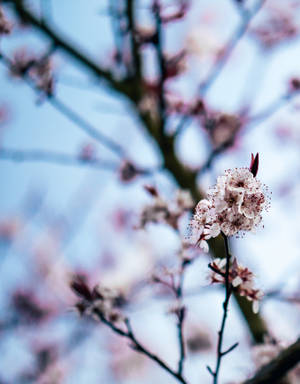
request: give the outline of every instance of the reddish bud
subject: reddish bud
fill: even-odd
[[[292,91],[296,91],[300,90],[300,79],[298,78],[292,78],[290,81],[290,87]]]
[[[148,185],[144,185],[144,189],[152,196],[154,197],[158,197],[158,193],[157,189],[153,186]]]
[[[79,276],[75,276],[71,282],[70,285],[71,289],[75,292],[75,294],[88,301],[92,300],[92,294],[89,288],[83,278]]]
[[[119,170],[119,176],[121,181],[124,182],[129,182],[133,180],[140,172],[139,171],[135,166],[135,165],[130,162],[126,160],[122,163],[122,164]]]
[[[259,162],[259,154],[257,153],[255,157],[253,156],[255,155],[251,154],[251,161],[249,169],[255,178],[258,172]]]

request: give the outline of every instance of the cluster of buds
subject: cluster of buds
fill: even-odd
[[[180,217],[186,212],[193,208],[194,204],[193,200],[189,191],[182,190],[178,190],[173,201],[169,202],[162,198],[154,187],[145,186],[145,188],[149,194],[154,198],[152,204],[145,206],[140,216],[140,222],[138,226],[140,228],[144,228],[149,223],[164,223],[169,225],[176,230],[178,229],[178,222]]]
[[[78,156],[80,160],[85,161],[91,161],[95,159],[95,154],[96,150],[95,146],[91,143],[86,143],[88,144],[84,144],[80,149]]]
[[[6,35],[10,33],[12,28],[12,26],[11,24],[6,18],[2,8],[0,6],[0,36],[2,35]]]
[[[257,313],[259,309],[259,301],[262,299],[263,295],[262,291],[254,287],[254,274],[247,268],[237,263],[237,259],[233,259],[229,269],[228,280],[231,285],[239,295],[244,296],[252,303],[253,312]],[[209,266],[212,271],[210,278],[212,283],[219,283],[226,284],[226,259],[216,258]]]
[[[30,71],[30,74],[33,78],[38,88],[43,91],[46,95],[50,96],[53,95],[54,90],[54,86],[53,69],[52,62],[48,56],[47,58],[40,60],[37,61]]]
[[[285,42],[292,38],[296,36],[298,32],[298,27],[294,19],[295,13],[292,6],[291,8],[285,6],[285,8],[281,7],[272,7],[270,6],[265,9],[269,12],[268,13],[265,19],[257,26],[253,27],[251,31],[253,35],[261,44],[266,50],[272,48],[278,44]]]
[[[196,244],[206,252],[209,250],[207,240],[218,236],[222,231],[226,236],[230,236],[242,234],[246,231],[254,231],[262,220],[262,211],[268,208],[269,202],[266,193],[267,188],[256,178],[258,167],[258,153],[255,158],[252,154],[252,158],[250,168],[238,168],[226,170],[224,175],[217,178],[217,184],[208,191],[207,199],[203,199],[197,204],[193,218],[190,224],[190,234],[189,239],[192,244]]]
[[[39,58],[24,49],[20,49],[14,53],[11,65],[10,72],[12,76],[17,77],[22,77],[27,74],[29,75],[39,89],[49,96],[53,95],[54,89],[54,83],[52,63],[49,56],[45,57]]]
[[[52,308],[44,306],[44,305],[35,294],[34,292],[21,290],[18,290],[13,293],[11,307],[15,313],[15,318],[19,319],[20,323],[29,324],[39,324],[48,319],[53,312]]]
[[[209,116],[203,114],[204,118],[203,125],[207,131],[211,140],[212,144],[214,148],[219,148],[219,147],[232,144],[242,125],[242,123],[239,117],[235,115],[232,115],[220,113],[214,113]]]
[[[75,307],[81,315],[85,315],[94,317],[95,319],[99,320],[99,316],[108,321],[114,323],[119,322],[125,320],[121,313],[120,308],[125,302],[124,297],[118,292],[114,290],[98,285],[91,290],[86,283],[83,278],[77,276],[72,280],[70,285],[72,289],[75,293],[80,299],[80,301],[76,303]]]
[[[127,183],[125,182],[130,182],[136,178],[136,177],[142,173],[142,171],[137,168],[133,163],[127,160],[124,160],[121,165],[119,169],[119,177],[122,182]]]
[[[289,86],[291,92],[299,92],[300,90],[300,78],[298,77],[294,77],[290,79]]]
[[[175,77],[183,73],[186,69],[186,56],[184,51],[180,51],[180,52],[174,55],[165,55],[164,60],[165,58],[165,63],[166,69],[165,78],[167,79]]]

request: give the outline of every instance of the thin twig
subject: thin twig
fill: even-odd
[[[216,367],[214,371],[209,367],[207,367],[209,371],[213,377],[213,384],[218,384],[218,380],[221,364],[222,358],[227,354],[237,347],[238,343],[236,343],[227,350],[226,351],[222,351],[224,333],[228,310],[229,303],[232,292],[232,287],[229,280],[230,260],[230,255],[227,237],[222,233],[223,239],[224,239],[226,258],[225,282],[225,299],[223,303],[223,315],[222,320],[221,327],[218,333],[217,357]]]
[[[294,92],[289,92],[281,96],[272,102],[263,109],[256,114],[247,118],[247,125],[257,125],[263,122],[271,117],[283,107],[286,105],[298,96],[299,96],[300,92],[300,91],[292,91]]]
[[[185,314],[186,312],[185,307],[181,306],[178,313],[177,329],[178,333],[179,351],[178,370],[178,374],[182,374],[183,372],[185,357],[186,356],[185,351],[184,333],[183,330],[184,326]],[[176,290],[176,296],[179,301],[182,301],[183,293],[184,273],[186,264],[182,263],[179,279],[179,283],[178,286]]]
[[[256,114],[247,118],[243,128],[244,133],[247,133],[249,129],[264,122],[271,117],[282,108],[297,97],[300,93],[300,91],[294,91],[287,93],[275,100],[266,107]],[[198,172],[198,176],[211,167],[216,158],[221,154],[227,149],[231,147],[235,141],[236,133],[234,133],[227,141],[211,151],[207,159]]]
[[[200,96],[203,97],[221,73],[229,59],[233,51],[239,42],[245,34],[252,20],[261,8],[266,0],[259,0],[255,6],[252,11],[247,11],[243,10],[241,13],[242,17],[242,22],[233,33],[229,41],[223,49],[223,53],[221,57],[217,60],[204,81],[200,84],[199,89]],[[180,121],[175,132],[175,136],[176,135],[183,130],[187,123],[192,117],[188,115],[184,115]]]

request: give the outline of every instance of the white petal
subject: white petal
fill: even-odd
[[[201,240],[199,244],[199,247],[206,253],[208,253],[209,249],[208,243],[204,240]]]
[[[243,281],[238,275],[237,277],[233,279],[232,283],[233,287],[237,287],[239,285],[243,283]]]
[[[226,260],[225,258],[221,259],[219,258],[214,260],[216,261],[215,262],[220,269],[222,269],[226,264]]]
[[[252,309],[255,314],[258,313],[259,309],[259,301],[255,300],[254,302],[253,300]]]

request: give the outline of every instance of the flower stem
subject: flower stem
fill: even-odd
[[[213,384],[218,384],[218,378],[221,365],[222,357],[226,354],[233,350],[237,345],[237,344],[231,347],[226,351],[222,352],[223,339],[228,310],[229,303],[232,292],[232,287],[229,280],[230,262],[230,254],[229,249],[228,240],[227,236],[222,233],[223,239],[224,239],[226,258],[225,282],[225,299],[223,303],[223,315],[222,320],[221,327],[218,333],[217,357],[216,367],[213,372],[210,368],[209,371],[213,377]]]

